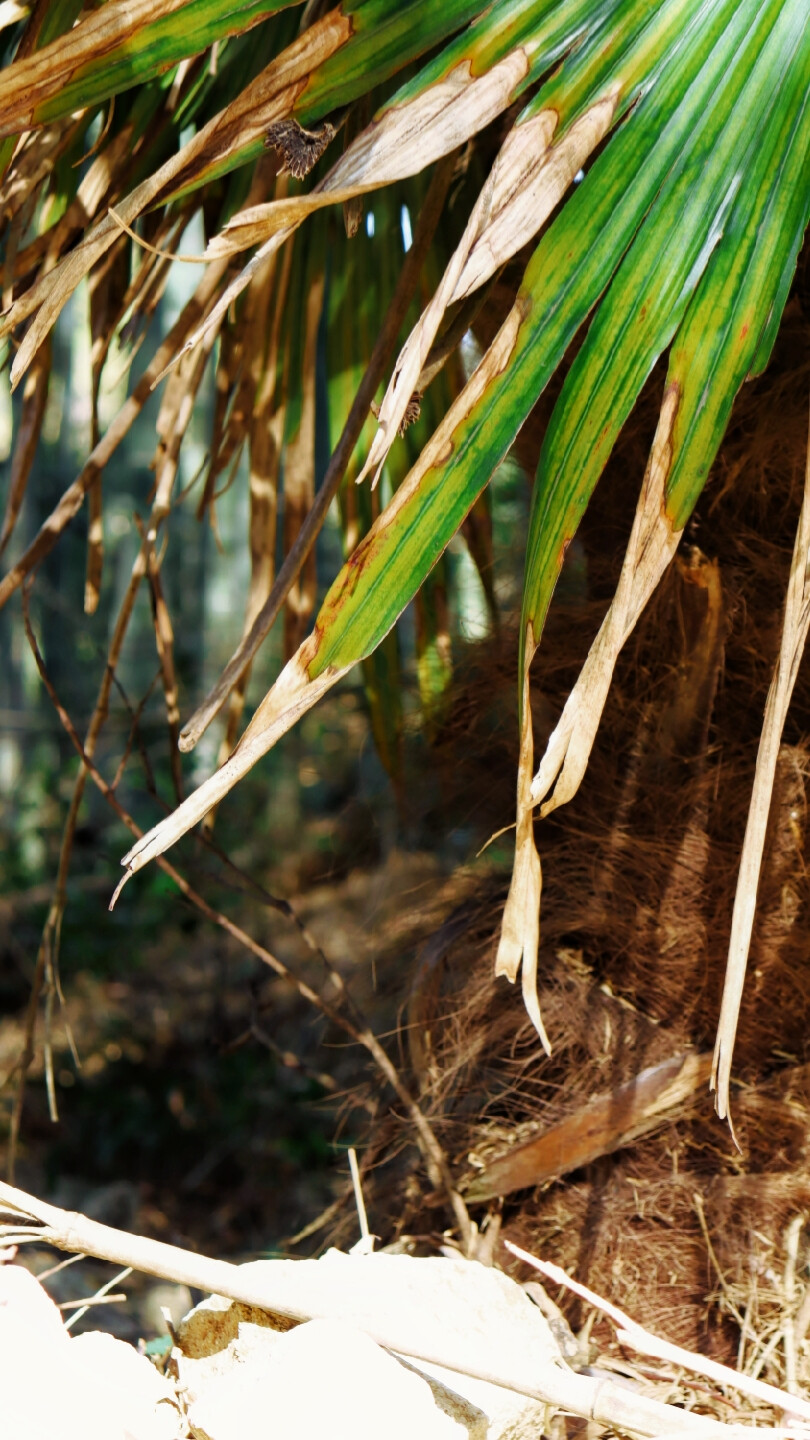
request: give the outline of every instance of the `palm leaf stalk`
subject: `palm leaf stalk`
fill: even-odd
[[[490,6],[463,0],[346,0],[331,11],[216,0],[115,0],[75,20],[75,6],[58,6],[57,31],[25,32],[0,81],[0,135],[8,138],[0,207],[5,233],[3,335],[26,325],[12,367],[13,384],[32,366],[26,414],[35,429],[47,380],[46,337],[76,287],[114,255],[129,254],[131,281],[108,312],[108,330],[126,324],[135,286],[153,284],[194,214],[204,213],[206,276],[147,372],[148,385],[170,364],[189,395],[188,354],[218,348],[224,410],[218,422],[235,455],[250,436],[251,466],[272,433],[298,488],[298,526],[315,490],[311,431],[313,314],[304,324],[307,295],[265,349],[254,318],[294,304],[301,287],[281,260],[293,244],[293,270],[317,296],[324,272],[324,222],[336,223],[344,206],[356,230],[361,197],[387,186],[385,204],[395,215],[416,176],[481,135],[460,190],[466,209],[438,230],[425,272],[431,283],[382,397],[377,431],[367,423],[350,463],[341,501],[347,559],[314,621],[221,768],[123,858],[128,876],[198,822],[295,721],[356,664],[364,662],[380,744],[394,770],[398,731],[395,622],[416,596],[425,703],[442,689],[442,559],[575,339],[581,338],[542,443],[527,540],[519,682],[521,737],[514,872],[496,968],[514,981],[522,966],[525,1001],[544,1044],[548,1043],[535,995],[541,876],[532,818],[569,800],[582,781],[618,654],[672,557],[709,473],[741,385],[768,363],[810,213],[810,32],[805,0],[509,0]],[[531,667],[566,551],[623,425],[657,362],[668,354],[659,421],[616,594],[536,773],[529,702]],[[498,270],[528,245],[535,245],[508,316],[467,382],[441,345]],[[98,519],[102,470],[146,397],[141,383],[33,543],[0,581],[0,604],[23,582],[91,493]],[[380,302],[371,273],[363,278],[350,325],[329,340],[329,421],[334,439],[370,350]],[[257,557],[244,638],[220,686],[183,731],[187,749],[244,679],[258,642],[248,640],[271,578]],[[332,317],[357,282],[362,236],[332,245],[323,302]],[[11,535],[30,467],[31,439],[21,441],[3,542]],[[381,477],[385,503],[348,487],[365,473]],[[250,342],[224,362],[230,315]],[[717,1104],[726,1113],[730,1049],[725,1039]],[[283,465],[264,457],[270,492],[277,497]],[[93,142],[97,151],[82,179],[73,162]],[[404,430],[420,395],[424,430]],[[733,1036],[734,994],[728,992],[723,1033]],[[286,167],[302,182],[287,187],[274,176]]]

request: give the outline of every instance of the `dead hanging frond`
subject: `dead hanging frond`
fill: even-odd
[[[678,404],[678,394],[670,390],[665,398],[616,594],[560,720],[550,738],[538,774],[530,780],[533,757],[529,667],[537,647],[529,620],[525,640],[526,665],[523,682],[521,747],[518,774],[517,825],[514,867],[494,972],[514,981],[522,961],[526,1008],[547,1050],[551,1048],[536,1002],[536,978],[539,940],[540,864],[534,837],[533,806],[542,800],[559,774],[557,789],[540,813],[545,814],[572,798],[581,783],[599,725],[618,656],[677,547],[681,534],[674,531],[663,504],[671,457],[671,434]]]
[[[675,530],[666,512],[665,495],[672,457],[672,432],[678,409],[679,395],[671,388],[665,395],[624,562],[614,598],[551,738],[531,787],[531,804],[542,804],[541,816],[572,800],[583,779],[615,669],[617,658],[677,549],[682,532]],[[545,799],[554,784],[553,795]]]
[[[401,351],[377,416],[380,427],[357,483],[371,473],[376,484],[392,442],[406,424],[425,365],[448,307],[469,297],[486,282],[539,231],[577,173],[610,128],[615,110],[616,95],[607,97],[573,125],[558,143],[553,144],[558,117],[554,111],[542,111],[515,126],[502,146],[437,291]]]
[[[177,346],[213,300],[223,279],[227,264],[222,262],[218,265],[209,266],[196,290],[156,352],[152,360],[83,466],[78,476],[64,493],[54,509],[24,553],[0,581],[0,608],[19,587],[27,576],[53,548],[66,527],[81,508],[85,496],[99,472],[103,470],[151,396],[155,380],[169,357],[175,354]]]
[[[533,764],[533,733],[529,681],[529,671],[536,648],[530,624],[525,641],[524,677],[521,718],[521,736],[518,775],[517,820],[513,877],[505,908],[495,965],[495,976],[504,975],[513,984],[522,968],[522,990],[526,1008],[546,1052],[550,1054],[551,1047],[542,1018],[537,993],[537,976],[542,878],[541,863],[535,842],[530,790]]]
[[[0,536],[0,556],[10,540],[21,511],[40,436],[48,395],[52,361],[52,346],[48,341],[38,354],[24,387],[21,419],[12,453],[6,505]]]
[[[271,591],[214,687],[183,728],[180,741],[182,750],[191,750],[222,707],[275,621],[319,533],[348,466],[368,415],[369,408],[391,357],[401,327],[419,284],[421,270],[440,221],[455,165],[455,155],[450,155],[435,171],[420,211],[412,246],[404,260],[393,296],[377,336],[370,360],[356,393],[341,434],[311,508],[281,568]]]
[[[718,1026],[711,1083],[716,1095],[717,1114],[730,1121],[730,1082],[732,1057],[749,950],[756,911],[758,887],[782,735],[810,624],[810,434],[809,430],[804,492],[792,559],[786,599],[779,655],[768,695],[738,877],[721,1011]]]
[[[288,115],[298,86],[304,84],[314,69],[346,44],[352,31],[350,19],[335,9],[317,22],[281,54],[227,106],[205,123],[179,151],[161,164],[115,205],[117,220],[109,214],[95,224],[53,270],[42,274],[13,304],[0,323],[0,335],[6,334],[29,317],[33,317],[12,365],[11,380],[15,386],[76,288],[121,233],[121,222],[131,227],[136,219],[155,203],[202,182],[205,176],[229,165],[249,145],[262,144],[270,124]],[[217,310],[212,316],[212,323],[220,316]],[[169,360],[178,358],[176,349]],[[179,353],[192,346],[181,346]]]
[[[325,291],[325,255],[322,245],[310,245],[307,254],[294,254],[286,354],[283,362],[285,393],[299,396],[295,412],[287,411],[285,443],[283,541],[285,554],[289,554],[298,537],[315,498],[316,386],[318,345]],[[286,599],[284,623],[284,657],[290,659],[307,634],[318,595],[314,547],[307,557]]]

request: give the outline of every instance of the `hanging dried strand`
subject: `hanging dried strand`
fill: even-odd
[[[389,363],[401,326],[418,286],[422,266],[443,210],[456,162],[455,153],[437,164],[415,229],[413,243],[403,262],[396,289],[377,338],[371,358],[313,504],[280,570],[271,592],[216,684],[181,732],[180,747],[187,751],[193,748],[221,708],[246,667],[251,662],[276,619],[322,527],[368,415],[372,399]]]
[[[810,435],[809,431],[804,491],[789,576],[779,655],[767,699],[737,883],[724,988],[714,1054],[711,1087],[715,1091],[717,1114],[728,1121],[733,1136],[734,1131],[730,1113],[731,1066],[742,994],[756,910],[757,893],[783,730],[810,625]]]
[[[11,461],[6,506],[0,537],[0,555],[6,547],[13,534],[22,507],[29,478],[36,453],[47,401],[52,361],[52,345],[49,337],[38,353],[24,386],[22,412]]]

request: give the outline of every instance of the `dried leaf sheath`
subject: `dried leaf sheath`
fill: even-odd
[[[511,1151],[495,1159],[466,1189],[465,1198],[473,1204],[558,1178],[640,1139],[664,1123],[672,1123],[673,1113],[690,1101],[708,1080],[711,1068],[711,1056],[687,1052],[650,1067],[623,1085],[593,1099],[555,1127],[523,1141]]]
[[[0,555],[5,548],[12,535],[23,504],[26,489],[34,461],[47,401],[52,361],[52,348],[49,342],[43,346],[27,379],[24,390],[21,422],[16,438],[11,463],[6,506],[0,537]]]

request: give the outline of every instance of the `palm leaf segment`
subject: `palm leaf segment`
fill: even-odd
[[[15,223],[15,176],[36,173],[37,155],[75,144],[76,119],[123,91],[106,150],[124,133],[134,156],[114,197],[103,185],[79,244],[41,242],[21,276],[4,328],[30,320],[12,370],[15,381],[32,360],[76,285],[122,241],[121,225],[157,214],[168,238],[212,192],[221,196],[199,320],[177,336],[180,354],[213,343],[234,300],[281,283],[283,249],[309,215],[420,173],[530,93],[483,182],[462,237],[433,278],[432,295],[396,362],[375,436],[367,426],[352,468],[387,469],[393,495],[386,507],[350,504],[344,522],[361,538],[329,591],[312,631],[286,665],[226,764],[124,858],[131,873],[190,828],[338,678],[381,646],[473,507],[577,333],[588,327],[552,415],[540,456],[527,544],[522,630],[521,700],[522,730],[515,868],[497,966],[513,980],[522,964],[527,1006],[545,1040],[534,991],[541,881],[531,809],[549,810],[572,796],[582,779],[617,655],[667,564],[704,484],[740,385],[767,364],[810,213],[810,36],[806,0],[513,0],[487,7],[458,0],[348,0],[296,34],[297,14],[276,5],[225,6],[217,0],[142,0],[140,4],[106,4],[69,31],[69,44],[34,34],[0,86],[0,130],[17,149],[4,188],[6,215]],[[565,552],[617,437],[657,359],[670,350],[660,417],[617,594],[535,776],[528,694],[531,663]],[[421,448],[395,438],[414,392],[420,389],[449,307],[462,305],[511,255],[539,234],[513,308],[467,384],[433,391],[434,430]],[[344,152],[313,186],[270,185],[251,169],[269,131],[279,145],[327,143],[352,105],[410,63],[414,72],[347,141]],[[45,534],[0,585],[4,599],[53,541]],[[397,720],[381,704],[374,727],[394,746]],[[218,70],[190,52],[215,40],[221,52]],[[343,381],[369,349],[334,359]],[[90,474],[70,491],[73,514],[95,478]],[[235,278],[227,265],[249,248],[255,253]],[[269,388],[284,405],[282,371]],[[101,199],[117,201],[115,217],[100,210]],[[382,679],[396,660],[381,650]],[[64,7],[64,27],[72,25],[76,7]],[[181,127],[195,132],[178,147]]]

